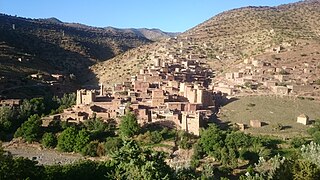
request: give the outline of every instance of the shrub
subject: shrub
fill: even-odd
[[[57,141],[56,136],[52,133],[44,133],[44,136],[43,134],[41,142],[44,147],[48,148],[52,148],[56,147],[57,143]]]
[[[83,153],[83,155],[87,155],[93,157],[97,156],[97,150],[99,143],[98,141],[92,141],[84,147],[82,151]]]
[[[157,143],[161,143],[159,142],[163,141],[163,139],[162,134],[157,131],[153,131],[152,133],[151,131],[151,142],[155,144]]]
[[[246,105],[249,107],[254,107],[256,105],[254,103],[250,103]]]
[[[90,136],[88,132],[84,129],[83,129],[79,131],[76,137],[76,139],[73,149],[75,152],[79,152],[83,154],[84,154],[84,149],[88,144],[90,141]]]
[[[291,139],[290,144],[293,148],[298,148],[307,143],[307,141],[302,137],[295,137]]]
[[[72,152],[74,149],[75,144],[77,135],[77,132],[75,128],[73,127],[69,127],[63,131],[58,137],[58,142],[57,146],[59,150],[67,152]]]
[[[189,134],[184,131],[180,131],[178,134],[178,144],[180,148],[185,149],[190,149],[191,147],[190,138]]]
[[[121,138],[115,137],[109,137],[105,140],[107,141],[104,143],[105,152],[108,154],[109,154],[118,150],[119,150],[119,147],[120,149],[122,145],[122,141]]]
[[[40,135],[41,131],[41,126],[42,122],[40,118],[37,114],[30,116],[27,121],[22,124],[21,127],[18,128],[14,135],[14,137],[20,137],[24,138],[27,142],[31,142],[37,140]]]

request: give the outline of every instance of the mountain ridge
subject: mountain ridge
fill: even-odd
[[[95,28],[102,29],[111,31],[124,32],[133,33],[137,35],[148,39],[152,41],[158,41],[162,39],[178,36],[181,33],[179,32],[167,32],[160,30],[162,29],[154,28],[118,28],[110,26],[104,27],[99,27],[91,26],[79,23],[74,23],[64,22],[54,17],[50,17],[52,18],[48,18],[38,19],[38,20],[51,23],[63,24],[67,26],[84,28],[93,29],[97,29]]]

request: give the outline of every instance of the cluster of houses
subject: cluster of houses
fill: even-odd
[[[77,90],[76,105],[71,108],[65,109],[63,113],[57,114],[43,119],[44,125],[48,124],[53,120],[61,120],[79,123],[87,120],[93,117],[97,117],[103,120],[108,120],[112,119],[119,122],[120,118],[125,115],[127,111],[131,111],[136,114],[139,124],[143,125],[151,123],[160,123],[164,125],[183,130],[199,136],[199,130],[218,112],[221,101],[224,96],[233,95],[249,92],[272,93],[279,95],[299,94],[302,92],[307,92],[312,91],[318,88],[314,83],[316,77],[312,75],[316,70],[314,66],[307,64],[301,67],[293,66],[280,66],[276,63],[253,59],[246,59],[241,63],[231,72],[225,73],[225,76],[215,77],[215,72],[202,60],[206,57],[198,54],[190,54],[193,46],[189,39],[181,39],[171,38],[168,43],[160,47],[152,54],[148,57],[153,62],[145,67],[140,69],[139,73],[131,77],[124,82],[113,84],[112,88],[104,87],[108,84],[100,84],[100,89],[83,89]],[[40,73],[31,75],[32,79],[45,79],[49,82],[60,82],[65,80],[65,76],[53,74],[47,79]],[[309,118],[305,115],[297,117],[297,122],[304,124],[308,124]],[[263,123],[257,120],[253,120],[249,122],[251,127],[261,127]],[[13,106],[21,102],[7,100],[0,104]],[[245,125],[238,124],[239,128],[244,130]]]
[[[145,67],[140,69],[139,73],[133,76],[125,82],[113,84],[112,89],[104,87],[104,84],[100,84],[100,90],[82,89],[77,91],[77,96],[76,105],[69,109],[65,109],[63,113],[52,116],[50,120],[64,120],[74,122],[81,122],[93,117],[99,117],[105,120],[113,119],[119,122],[120,118],[129,110],[136,114],[139,124],[143,125],[151,123],[159,123],[198,135],[201,127],[205,125],[212,116],[216,113],[224,96],[240,94],[249,89],[255,92],[272,93],[279,95],[287,95],[295,93],[304,92],[308,90],[312,91],[316,86],[312,85],[313,79],[307,79],[300,78],[307,73],[312,73],[315,67],[305,64],[305,67],[292,67],[282,66],[280,67],[276,64],[254,59],[245,59],[233,72],[225,73],[225,77],[214,77],[216,73],[203,62],[204,57],[197,54],[189,54],[193,45],[186,39],[175,39],[171,38],[168,43],[158,48],[156,51],[148,57],[153,61]],[[249,123],[252,128],[261,127],[263,123],[257,120],[253,120]],[[296,121],[303,124],[308,124],[308,118],[300,116]],[[245,125],[239,124],[238,127],[244,131]]]
[[[115,84],[111,91],[107,91],[101,83],[100,90],[94,90],[82,89],[77,91],[76,105],[72,108],[66,109],[60,115],[55,115],[54,119],[58,119],[77,122],[84,121],[93,116],[102,118],[104,120],[112,119],[117,120],[129,110],[133,112],[137,115],[138,122],[142,125],[150,123],[160,123],[174,128],[181,129],[193,134],[198,135],[200,129],[210,118],[215,113],[217,105],[215,98],[222,95],[213,91],[213,87],[211,81],[213,77],[213,71],[203,66],[201,62],[191,59],[178,59],[164,60],[155,56],[153,65],[140,69],[140,73],[131,77],[131,81]]]
[[[244,93],[249,89],[259,93],[266,94],[271,94],[287,96],[287,95],[302,96],[312,96],[313,91],[318,91],[320,87],[316,82],[319,77],[315,75],[317,71],[317,66],[306,63],[304,63],[302,67],[298,66],[293,66],[281,65],[274,63],[270,63],[252,58],[250,59],[246,59],[241,63],[231,72],[225,73],[224,77],[217,78],[215,82],[216,89],[220,91],[229,95],[234,95]]]

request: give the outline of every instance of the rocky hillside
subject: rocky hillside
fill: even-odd
[[[275,7],[246,7],[227,11],[217,15],[193,28],[183,33],[175,40],[163,40],[157,43],[131,50],[126,53],[111,60],[91,67],[101,82],[114,82],[128,79],[130,75],[137,73],[139,68],[152,63],[152,59],[148,56],[155,54],[163,58],[168,58],[167,54],[173,54],[177,56],[184,57],[191,54],[196,55],[207,62],[210,66],[221,71],[232,66],[245,58],[261,55],[268,53],[274,48],[279,46],[290,47],[296,51],[302,51],[295,54],[303,54],[304,48],[294,48],[306,44],[319,44],[320,30],[320,0],[309,0]],[[282,60],[287,61],[284,57]],[[118,71],[115,74],[114,70]]]
[[[0,14],[0,86],[3,88],[9,88],[18,84],[31,74],[38,73],[50,74],[55,73],[66,75],[74,74],[77,78],[79,84],[84,84],[82,76],[91,76],[92,74],[87,68],[99,61],[109,59],[128,50],[151,42],[149,39],[131,32],[120,31],[118,32],[112,32],[105,29],[76,24],[72,24],[64,23],[55,18],[45,19],[30,19]]]
[[[274,7],[246,7],[232,10],[221,13],[182,34],[183,37],[188,37],[201,46],[205,43],[206,47],[205,51],[209,57],[214,57],[218,56],[224,59],[235,59],[262,53],[268,48],[285,43],[295,44],[300,40],[319,40],[320,32],[320,0],[311,0]]]

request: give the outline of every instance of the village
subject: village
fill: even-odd
[[[69,121],[81,122],[93,116],[99,117],[105,120],[112,119],[118,120],[118,117],[125,115],[126,111],[130,109],[136,114],[139,124],[142,125],[149,123],[161,122],[171,127],[179,128],[195,135],[199,135],[200,127],[203,127],[210,118],[216,111],[217,105],[215,99],[219,94],[213,92],[211,84],[211,79],[213,75],[212,71],[202,66],[199,61],[190,59],[176,60],[178,59],[165,61],[155,57],[154,60],[154,65],[141,69],[139,74],[131,77],[131,82],[124,82],[113,86],[112,91],[107,91],[101,83],[99,91],[83,89],[77,91],[76,105],[70,109],[65,109],[63,113],[53,116],[53,119],[57,120],[61,119]]]
[[[184,130],[195,135],[200,135],[200,127],[205,127],[208,122],[212,122],[222,105],[232,97],[254,95],[265,95],[288,96],[296,97],[303,96],[317,98],[314,94],[320,87],[315,83],[317,79],[316,73],[318,72],[316,65],[305,63],[303,67],[283,65],[275,60],[261,60],[253,58],[246,58],[232,69],[222,73],[217,76],[215,70],[211,69],[206,62],[207,55],[194,53],[193,49],[199,45],[189,38],[168,38],[165,44],[160,44],[153,54],[148,54],[148,58],[151,63],[146,63],[146,67],[139,68],[139,73],[129,77],[125,82],[111,84],[107,82],[101,82],[99,89],[81,89],[76,91],[76,105],[71,108],[65,109],[63,113],[53,115],[43,118],[43,125],[46,126],[52,121],[65,121],[79,123],[94,117],[100,118],[105,121],[112,119],[119,123],[120,117],[125,115],[126,111],[133,111],[137,117],[138,123],[142,126],[149,123],[159,123],[169,127]],[[4,99],[0,101],[2,106],[16,106],[20,104],[22,100],[16,99]],[[308,115],[302,114],[297,117],[297,122],[304,124],[308,124]],[[247,123],[252,127],[261,127],[262,122],[254,119]],[[269,51],[277,54],[283,52],[285,48],[280,46]],[[30,77],[34,79],[43,79],[42,74],[31,74]],[[64,76],[52,74],[52,77],[62,82]],[[244,124],[237,124],[240,130],[244,130],[246,125]]]
[[[159,123],[169,127],[184,130],[189,133],[196,135],[200,135],[200,128],[205,127],[208,122],[212,122],[213,118],[219,111],[219,107],[226,101],[231,98],[236,96],[259,95],[270,94],[284,96],[296,96],[316,90],[319,86],[314,84],[317,76],[309,74],[317,72],[315,67],[305,63],[305,67],[300,68],[296,67],[286,66],[278,67],[276,63],[272,63],[254,59],[244,59],[233,72],[226,72],[223,76],[215,77],[216,72],[208,67],[201,55],[184,53],[194,46],[188,39],[169,38],[170,43],[161,47],[149,56],[151,63],[145,67],[141,68],[138,74],[134,75],[127,79],[128,81],[113,84],[109,89],[102,82],[99,89],[81,89],[77,91],[76,105],[70,109],[65,109],[63,113],[44,118],[44,124],[48,124],[53,120],[61,120],[78,123],[87,120],[91,117],[97,117],[103,120],[113,119],[119,124],[119,117],[124,116],[127,111],[131,111],[135,113],[138,119],[138,123],[142,126],[149,123]],[[258,120],[249,120],[248,125],[242,124],[237,124],[240,130],[244,130],[249,125],[252,127],[261,127],[263,123]],[[309,116],[302,114],[297,117],[297,122],[306,125],[309,123]],[[280,47],[274,50],[276,53],[280,53]]]

